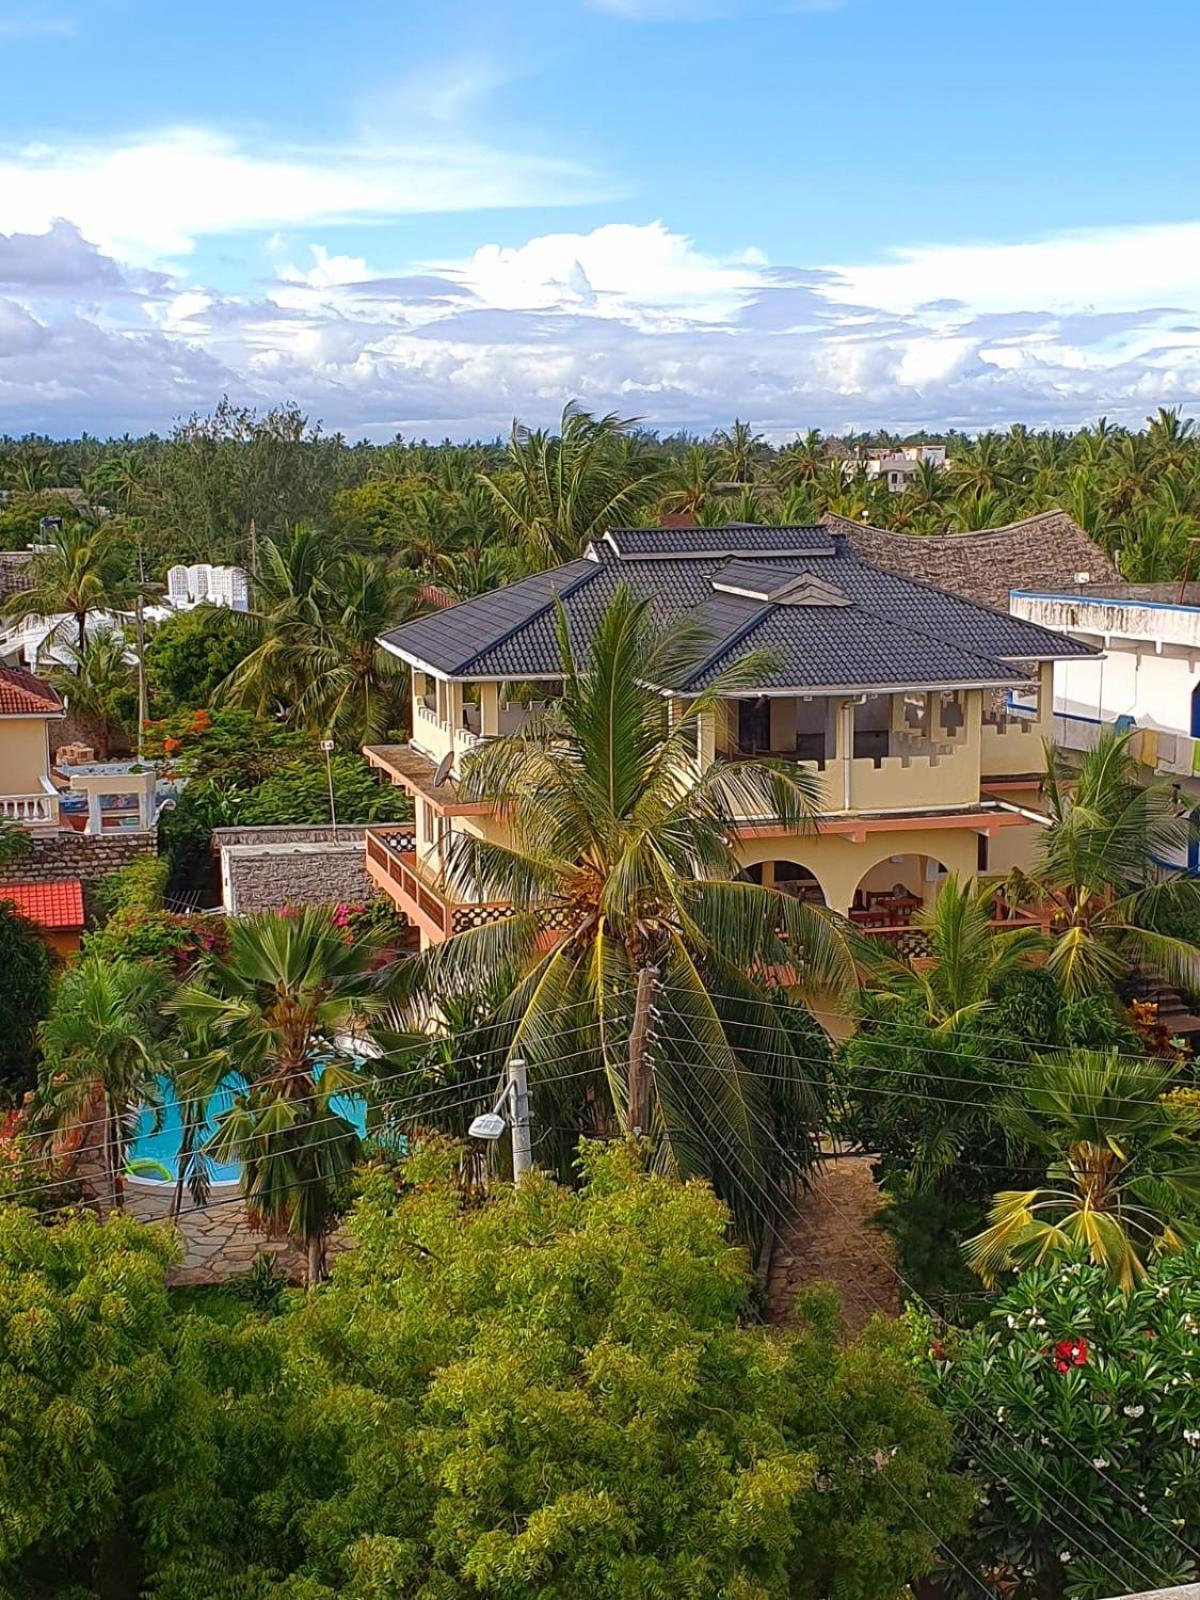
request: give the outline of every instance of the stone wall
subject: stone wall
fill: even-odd
[[[246,844],[227,846],[221,852],[222,899],[228,914],[240,916],[292,906],[364,902],[376,896],[377,890],[366,872],[364,847],[361,840],[323,843],[300,840],[292,843]]]
[[[15,860],[0,863],[0,883],[45,883],[71,878],[80,878],[84,889],[85,907],[90,915],[92,894],[101,880],[136,860],[157,855],[157,835],[155,831],[124,831],[92,836],[63,828],[57,832],[31,833],[27,850]]]
[[[297,843],[315,844],[328,843],[364,845],[365,824],[348,824],[335,827],[328,825],[274,825],[221,827],[213,830],[212,841],[214,850],[219,852],[223,846],[262,845]]]

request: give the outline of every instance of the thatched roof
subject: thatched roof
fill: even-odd
[[[1011,524],[978,532],[919,536],[896,532],[828,514],[821,520],[841,532],[855,551],[874,564],[1007,611],[1010,589],[1041,590],[1077,585],[1081,573],[1088,573],[1088,586],[1106,587],[1121,577],[1110,559],[1066,512],[1055,509]]]

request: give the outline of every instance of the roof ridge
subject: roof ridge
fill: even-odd
[[[913,534],[867,522],[862,522],[828,511],[822,514],[822,524],[831,527],[838,526],[857,531],[861,530],[901,543],[927,542],[931,540],[943,540],[967,543],[1032,527],[1053,518],[1066,518],[1083,538],[1094,544],[1095,540],[1064,508],[1055,506],[1009,522],[984,529],[959,531],[947,530],[926,534]]]
[[[708,655],[693,668],[684,681],[681,687],[686,688],[714,666],[720,659],[744,640],[749,633],[755,629],[775,611],[780,608],[773,602],[768,601],[756,608],[748,620],[723,639],[719,647]]]
[[[587,570],[578,573],[574,579],[560,590],[553,591],[548,599],[527,616],[514,623],[499,635],[477,648],[448,675],[456,677],[465,673],[473,662],[482,655],[500,648],[515,635],[548,613],[554,604],[570,597],[595,577],[600,568],[599,564],[581,557],[562,566],[573,566],[580,562],[585,563]],[[529,576],[545,576],[563,568],[549,568],[542,574],[534,574]]]

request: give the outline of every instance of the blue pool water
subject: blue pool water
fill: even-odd
[[[152,1183],[168,1181],[163,1172],[169,1173],[169,1182],[174,1183],[177,1177],[182,1134],[180,1110],[167,1079],[159,1079],[161,1102],[158,1107],[145,1106],[141,1109],[127,1153],[127,1167],[132,1167],[138,1180]],[[206,1122],[197,1143],[198,1148],[215,1132],[218,1119],[232,1104],[235,1095],[246,1086],[238,1074],[229,1074],[210,1100]],[[366,1105],[357,1095],[340,1095],[331,1100],[331,1108],[354,1125],[361,1136],[366,1132]],[[241,1169],[239,1163],[219,1163],[209,1160],[210,1181],[215,1184],[234,1183],[240,1179]],[[151,1163],[155,1166],[138,1167],[138,1163]]]

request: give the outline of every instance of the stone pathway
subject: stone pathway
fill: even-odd
[[[270,1239],[251,1228],[243,1201],[234,1186],[214,1188],[207,1208],[196,1208],[187,1194],[177,1223],[184,1255],[178,1265],[170,1270],[167,1281],[173,1285],[215,1285],[248,1270],[257,1254],[269,1254],[289,1276],[299,1280],[303,1273],[303,1258],[289,1240]],[[125,1204],[128,1214],[147,1222],[169,1222],[173,1186],[126,1182]]]
[[[832,1282],[840,1290],[847,1335],[856,1334],[876,1311],[897,1315],[900,1305],[891,1239],[871,1221],[880,1208],[881,1197],[872,1177],[870,1157],[857,1155],[830,1160],[814,1177],[811,1189],[801,1193],[775,1247],[768,1282],[766,1321],[784,1327],[792,1321],[795,1296],[802,1289],[820,1281]]]

